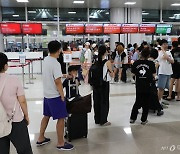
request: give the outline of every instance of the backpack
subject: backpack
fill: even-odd
[[[106,59],[101,62],[103,63],[96,62],[92,65],[89,71],[89,78],[88,83],[92,86],[97,87],[101,87],[104,81],[103,78],[103,68],[104,64],[109,60]]]
[[[80,63],[84,63],[85,59],[85,54],[86,50],[83,48],[81,52],[80,61]]]

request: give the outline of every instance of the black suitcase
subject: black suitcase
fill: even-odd
[[[66,133],[65,137],[70,143],[73,139],[86,138],[87,138],[88,132],[88,115],[87,113],[85,114],[70,114],[67,119],[66,122]]]
[[[73,139],[86,138],[87,138],[88,130],[88,114],[86,113],[77,114],[73,113],[74,114],[69,114],[68,118],[65,121],[65,137],[70,143]],[[69,96],[71,99],[70,87],[75,85],[71,85],[70,83],[70,79],[69,81]],[[77,88],[76,86],[76,92],[78,96],[78,87],[76,84]]]

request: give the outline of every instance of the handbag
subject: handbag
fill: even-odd
[[[66,100],[66,104],[67,112],[70,114],[80,114],[87,113],[91,112],[92,105],[91,94],[88,95],[83,97],[78,95],[78,87],[76,84],[76,91],[77,97],[71,98],[70,89],[71,85],[70,83],[70,79],[69,81],[69,98],[70,98],[72,99],[68,99]]]
[[[16,104],[17,104],[15,101],[14,109],[13,109],[11,117],[8,116],[5,109],[4,108],[0,99],[0,138],[7,136],[11,133],[12,127],[12,122],[15,112]],[[5,84],[7,79],[5,79],[2,86],[0,90],[0,97],[2,94],[3,90],[5,86]]]

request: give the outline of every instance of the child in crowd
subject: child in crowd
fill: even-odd
[[[80,82],[78,76],[77,78],[78,70],[76,66],[70,66],[68,69],[68,75],[66,79],[64,80],[63,84],[63,88],[67,89],[66,90],[66,99],[71,99],[69,98],[80,96],[78,87],[80,84]]]

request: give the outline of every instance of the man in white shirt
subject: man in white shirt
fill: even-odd
[[[158,59],[159,63],[160,67],[159,65],[158,78],[158,93],[159,101],[165,105],[168,105],[168,103],[165,103],[161,101],[163,96],[164,90],[165,88],[169,89],[169,85],[170,77],[173,73],[172,69],[172,65],[170,65],[174,63],[174,60],[170,51],[168,51],[168,44],[167,40],[163,39],[160,43],[161,47],[162,50],[159,52],[159,56]]]

